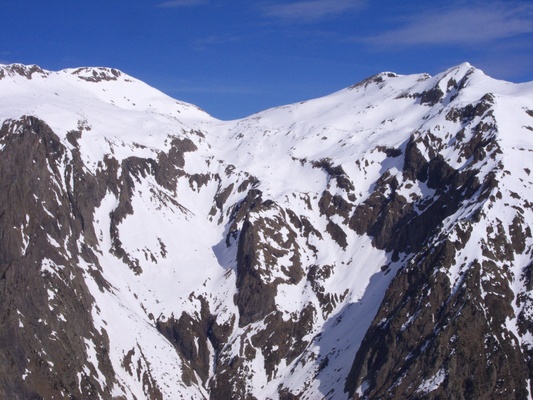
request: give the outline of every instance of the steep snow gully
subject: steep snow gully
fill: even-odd
[[[532,399],[533,343],[533,178],[530,165],[533,149],[533,83],[516,84],[494,80],[465,62],[436,76],[381,73],[326,97],[272,109],[235,121],[218,121],[196,107],[171,98],[114,68],[80,68],[53,72],[21,64],[0,65],[0,398],[11,399],[436,399]]]

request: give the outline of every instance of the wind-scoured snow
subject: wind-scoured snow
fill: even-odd
[[[435,190],[420,181],[408,182],[403,173],[404,158],[387,156],[388,149],[404,150],[411,137],[421,137],[429,131],[443,142],[438,153],[453,169],[479,169],[481,177],[498,168],[499,189],[511,205],[500,202],[467,205],[446,218],[441,228],[451,241],[458,241],[457,228],[464,222],[475,226],[467,245],[457,252],[455,265],[445,272],[456,286],[468,261],[482,260],[488,224],[501,222],[506,237],[515,217],[520,213],[525,221],[533,221],[532,211],[516,198],[533,199],[533,179],[528,162],[533,151],[533,84],[515,84],[494,80],[466,63],[432,77],[425,74],[402,76],[390,73],[379,74],[349,88],[318,99],[270,109],[236,121],[219,121],[192,105],[175,100],[120,71],[103,68],[71,69],[55,72],[38,70],[28,77],[14,72],[13,67],[0,65],[0,123],[29,114],[45,121],[68,149],[75,147],[68,139],[69,132],[82,132],[77,142],[84,167],[95,176],[107,156],[120,162],[129,157],[157,160],[161,153],[170,151],[172,138],[189,139],[198,149],[184,154],[184,175],[176,178],[176,191],[161,187],[151,174],[136,182],[131,197],[132,213],[126,214],[116,227],[123,250],[143,268],[140,274],[112,253],[111,215],[121,203],[117,195],[109,191],[94,212],[94,229],[98,242],[98,262],[109,289],[101,289],[89,270],[96,267],[79,261],[96,306],[91,312],[97,329],[109,338],[109,354],[116,376],[112,396],[144,398],[143,373],[157,386],[164,398],[209,398],[209,380],[215,375],[215,350],[208,340],[211,365],[206,383],[197,375],[195,385],[184,385],[182,377],[186,362],[156,327],[157,322],[201,313],[204,299],[219,322],[229,321],[240,313],[233,299],[236,294],[237,240],[228,234],[233,207],[243,200],[247,193],[236,189],[252,176],[264,200],[273,200],[280,208],[255,213],[251,223],[274,220],[288,210],[311,224],[321,235],[298,236],[289,251],[279,244],[289,242],[289,228],[279,229],[280,243],[270,242],[273,248],[282,253],[271,267],[263,256],[265,282],[279,281],[274,303],[286,322],[311,303],[316,311],[304,351],[292,361],[281,360],[272,376],[267,373],[261,348],[253,359],[243,361],[253,377],[247,384],[249,392],[258,398],[278,398],[280,386],[302,395],[301,399],[345,399],[344,384],[357,350],[382,301],[391,279],[409,260],[408,254],[393,262],[390,252],[375,248],[371,237],[356,234],[341,215],[325,216],[319,211],[319,202],[324,190],[347,201],[348,194],[323,165],[341,168],[353,186],[353,205],[362,204],[375,189],[376,182],[387,170],[398,182],[397,193],[407,199],[434,201]],[[477,124],[489,121],[497,126],[496,140],[502,152],[478,161],[463,157],[453,135],[462,129],[463,135],[474,135]],[[320,281],[322,292],[337,300],[325,311],[315,289],[306,277],[295,283],[286,280],[286,270],[296,252],[306,275],[312,267],[331,272]],[[265,328],[264,320],[242,327],[234,324],[224,352],[242,356],[242,342],[251,341],[254,334]],[[490,92],[493,99],[492,115],[477,115],[470,121],[446,118],[453,111],[479,101]],[[524,266],[531,262],[531,254],[523,253],[509,263],[515,295],[526,290],[521,276]],[[443,370],[417,388],[421,394],[432,392],[446,379]],[[531,334],[520,335],[515,319],[508,320],[508,329],[521,341],[533,347]],[[346,247],[326,233],[332,222],[346,235]],[[86,339],[88,361],[98,371],[94,343]],[[425,91],[443,92],[436,105],[422,101]],[[45,258],[41,270],[56,274],[61,267]],[[216,196],[230,186],[224,204],[216,209]],[[418,146],[429,162],[435,147]],[[472,223],[472,215],[481,210],[487,219]],[[25,249],[31,240],[19,226]],[[194,175],[209,177],[203,185],[190,177]],[[50,245],[59,248],[63,244],[49,235]],[[68,186],[61,176],[57,186]],[[516,315],[523,309],[516,305]]]

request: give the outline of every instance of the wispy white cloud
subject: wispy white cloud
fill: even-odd
[[[209,3],[209,0],[169,0],[171,1],[166,1],[158,4],[157,7],[164,8],[179,8],[193,6],[204,5]]]
[[[288,4],[284,3],[280,4],[271,4],[263,6],[263,12],[265,16],[288,21],[307,22],[313,22],[322,19],[336,16],[346,12],[363,8],[366,4],[366,0],[311,0],[307,1],[301,1]]]
[[[533,33],[533,4],[517,3],[484,2],[471,5],[463,4],[441,8],[437,8],[404,18],[402,27],[371,37],[364,38],[363,41],[375,45],[407,46],[418,45],[431,45],[448,44],[471,45],[486,43],[501,39],[511,38],[522,34]]]

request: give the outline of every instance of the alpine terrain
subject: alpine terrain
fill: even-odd
[[[0,399],[532,399],[533,348],[533,83],[516,84],[495,80],[465,62],[436,76],[381,73],[326,97],[268,110],[236,121],[219,121],[192,105],[175,100],[114,68],[80,68],[53,72],[18,64],[0,66]]]

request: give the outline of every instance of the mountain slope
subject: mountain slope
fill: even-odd
[[[514,84],[493,80],[466,63],[435,76],[382,73],[324,98],[268,110],[238,121],[220,122],[191,105],[179,102],[112,68],[87,68],[50,72],[35,66],[12,65],[0,67],[0,179],[3,189],[0,195],[0,344],[2,397],[11,398],[301,398],[523,398],[529,397],[532,348],[531,296],[531,179],[527,159],[533,148],[533,84]]]

